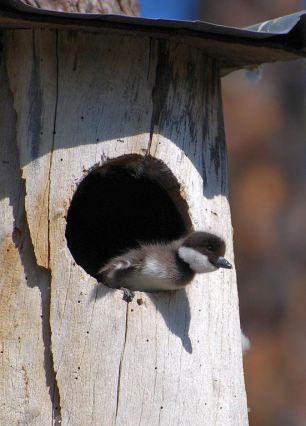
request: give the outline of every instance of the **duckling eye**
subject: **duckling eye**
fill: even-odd
[[[208,251],[213,251],[213,246],[212,245],[208,245],[207,248]]]

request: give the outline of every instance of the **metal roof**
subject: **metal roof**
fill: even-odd
[[[136,34],[140,32],[146,32],[152,37],[169,39],[184,42],[203,49],[210,55],[219,58],[222,66],[227,70],[279,60],[290,60],[306,55],[306,10],[244,28],[231,27],[205,22],[140,18],[122,15],[90,14],[60,12],[36,8],[25,4],[20,0],[2,0],[0,6],[0,28],[57,27],[55,28],[80,29],[89,31],[114,30],[132,32]]]

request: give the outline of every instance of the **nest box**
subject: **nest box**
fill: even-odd
[[[1,283],[0,318],[2,393],[1,424],[62,425],[241,425],[247,424],[247,409],[242,368],[240,331],[235,270],[198,276],[186,290],[170,293],[137,293],[132,303],[123,302],[121,290],[109,290],[95,281],[96,272],[103,263],[139,241],[170,241],[193,229],[203,229],[221,234],[226,239],[228,259],[233,262],[232,231],[227,193],[227,162],[219,78],[231,70],[270,61],[293,59],[303,54],[305,45],[304,15],[300,14],[267,23],[256,29],[242,30],[204,23],[152,20],[114,16],[65,14],[34,9],[17,1],[7,0],[0,13],[2,55],[0,72],[1,162]]]

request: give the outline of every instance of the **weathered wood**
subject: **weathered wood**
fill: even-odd
[[[106,159],[132,153],[151,155],[164,161],[181,184],[181,194],[187,201],[192,222],[195,228],[212,230],[223,235],[227,243],[229,260],[233,260],[230,214],[226,196],[227,186],[226,158],[217,63],[194,48],[171,42],[153,42],[148,36],[143,38],[61,31],[62,32],[36,31],[13,31],[7,39],[7,67],[17,115],[17,131],[21,162],[26,191],[26,214],[37,262],[51,269],[51,313],[52,351],[60,400],[62,424],[85,425],[174,425],[243,425],[248,424],[242,368],[238,301],[234,271],[225,271],[198,277],[188,290],[170,294],[139,294],[129,306],[124,302],[120,291],[108,291],[102,286],[98,291],[93,278],[74,262],[65,239],[66,217],[72,196],[83,176],[95,165],[102,165]],[[41,216],[41,234],[36,219],[37,210]],[[34,137],[30,122],[37,124]],[[138,306],[136,299],[141,297],[144,303]],[[43,245],[47,237],[49,252]]]
[[[165,98],[155,128],[150,149],[151,154],[165,161],[175,174],[183,189],[190,208],[189,212],[196,229],[205,229],[223,236],[226,240],[228,256],[233,259],[232,242],[232,232],[229,205],[227,199],[227,168],[218,64],[204,56],[197,50],[188,50],[185,46],[172,44],[164,54],[169,61],[161,67],[159,76],[161,93]],[[179,373],[177,379],[181,391],[177,396],[181,408],[180,417],[182,424],[247,424],[245,406],[243,378],[239,372],[241,365],[240,336],[235,271],[219,271],[215,273],[197,277],[193,286],[188,287],[187,296],[191,309],[191,317],[189,334],[193,351],[191,355],[183,351],[180,361],[176,360]],[[163,411],[165,424],[177,424],[177,414],[171,410],[172,402],[169,397],[167,414]],[[173,301],[178,310],[185,297],[177,295],[182,300]],[[169,361],[169,366],[176,359],[174,350],[173,359]],[[166,382],[172,383],[171,374]],[[185,384],[180,380],[185,374]],[[188,381],[188,375],[194,379]],[[197,382],[198,390],[193,382]],[[165,84],[165,74],[168,78]]]
[[[54,377],[52,373],[52,356],[50,350],[50,331],[49,316],[50,294],[50,276],[49,272],[38,266],[34,254],[33,247],[29,232],[24,202],[25,194],[24,182],[21,177],[18,152],[16,142],[16,117],[14,109],[12,94],[9,90],[8,81],[4,61],[0,68],[0,190],[0,257],[1,261],[0,278],[0,425],[53,425],[52,401],[54,397]]]
[[[229,37],[223,34],[194,31],[190,29],[180,29],[167,27],[144,25],[143,21],[128,21],[120,22],[120,18],[108,20],[107,15],[93,15],[93,19],[82,19],[73,15],[60,16],[44,15],[46,16],[7,11],[1,11],[0,18],[0,28],[44,29],[75,30],[86,32],[95,32],[128,36],[149,37],[183,43],[195,48],[201,49],[205,54],[218,60],[223,70],[223,75],[236,69],[261,64],[265,62],[286,61],[305,57],[305,50],[293,43],[289,43],[296,38],[288,36],[285,43],[280,36],[277,40],[267,38],[259,40],[246,37]]]
[[[45,267],[49,267],[49,219],[48,215],[49,203],[49,177],[54,135],[54,125],[56,109],[57,74],[56,55],[56,33],[52,31],[21,31],[7,32],[7,42],[10,47],[7,52],[7,63],[11,89],[14,96],[14,107],[17,113],[17,142],[20,154],[20,163],[23,177],[26,183],[26,192],[25,205],[28,212],[27,216],[36,258],[39,265]]]
[[[66,222],[65,217],[72,196],[83,172],[107,158],[128,153],[145,153],[148,145],[152,108],[149,101],[153,82],[153,75],[147,79],[149,68],[149,40],[145,39],[140,45],[121,37],[102,37],[79,34],[74,36],[61,32],[58,43],[59,72],[58,95],[58,109],[51,175],[50,215],[51,219],[51,263],[53,288],[52,311],[53,349],[61,397],[62,417],[64,424],[70,417],[72,424],[100,424],[102,418],[105,425],[115,424],[117,399],[119,395],[118,379],[126,329],[126,307],[120,292],[112,292],[99,299],[92,295],[96,292],[93,279],[87,276],[81,268],[75,267],[64,238]],[[76,343],[80,350],[70,350]],[[88,353],[89,348],[94,348],[92,354]],[[88,396],[84,402],[84,394]]]

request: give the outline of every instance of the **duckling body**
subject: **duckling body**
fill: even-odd
[[[221,238],[213,234],[198,231],[192,233],[187,236],[169,243],[143,244],[138,248],[127,250],[123,255],[113,258],[98,271],[98,277],[99,281],[111,288],[126,288],[133,291],[135,290],[152,292],[159,291],[170,291],[177,290],[184,287],[190,283],[194,277],[196,273],[203,273],[212,272],[221,267],[226,268],[231,268],[230,263],[223,258],[225,251],[225,243]]]

